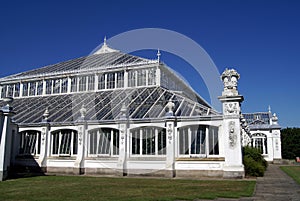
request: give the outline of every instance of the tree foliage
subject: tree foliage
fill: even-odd
[[[281,134],[282,152],[282,158],[287,159],[295,159],[296,157],[300,157],[300,128],[286,128],[281,130]]]

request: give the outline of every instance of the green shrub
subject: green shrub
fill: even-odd
[[[250,147],[249,148],[248,146],[243,148],[243,161],[245,169],[246,176],[263,176],[266,169],[268,165],[267,161],[265,160],[261,154],[258,149]]]
[[[261,164],[259,163],[249,156],[244,156],[243,163],[244,163],[245,171],[246,175],[248,176],[252,176],[259,177],[263,176],[265,171],[265,167]]]

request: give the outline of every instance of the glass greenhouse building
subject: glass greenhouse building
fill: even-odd
[[[46,173],[93,174],[128,176],[133,175],[176,177],[197,177],[208,176],[230,178],[240,178],[244,176],[241,151],[241,146],[250,145],[258,147],[269,161],[281,158],[280,139],[280,127],[277,123],[277,116],[247,114],[241,115],[240,107],[243,97],[237,92],[237,81],[240,77],[235,70],[226,70],[221,77],[224,84],[224,91],[219,98],[223,105],[223,113],[216,111],[168,67],[158,59],[152,60],[123,53],[109,47],[105,42],[102,47],[92,55],[82,57],[5,77],[0,79],[0,96],[2,136],[7,135],[6,144],[1,142],[4,151],[0,158],[5,158],[2,169],[3,173],[14,167],[24,166],[37,168]]]

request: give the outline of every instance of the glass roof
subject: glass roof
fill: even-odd
[[[268,112],[260,112],[258,113],[247,113],[243,114],[243,115],[245,119],[248,124],[269,124],[271,116],[269,115],[272,115]]]
[[[12,105],[14,111],[16,114],[12,118],[19,124],[33,124],[41,122],[46,108],[48,108],[49,114],[48,120],[53,123],[72,123],[79,119],[81,115],[80,110],[83,106],[87,110],[86,115],[86,119],[89,121],[97,121],[116,120],[120,118],[122,105],[125,104],[129,119],[152,119],[164,117],[167,111],[166,106],[170,98],[175,105],[174,112],[176,117],[186,117],[206,115],[209,108],[180,94],[168,90],[161,87],[143,87],[139,88],[133,88],[105,91],[81,93],[74,94],[56,95],[36,97],[31,97],[15,99]],[[4,105],[4,101],[0,101],[0,106]],[[217,113],[211,110],[210,114],[215,114]]]
[[[146,59],[139,57],[127,54],[118,51],[106,53],[98,54],[86,56],[55,64],[36,69],[21,73],[8,76],[0,79],[3,80],[7,80],[19,78],[29,77],[41,75],[45,75],[49,74],[50,75],[62,73],[65,73],[69,71],[90,70],[112,66],[119,66],[132,65],[136,64],[153,62],[152,60]]]

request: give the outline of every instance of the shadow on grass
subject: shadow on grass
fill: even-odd
[[[22,163],[18,163],[18,165],[12,165],[9,169],[8,180],[11,179],[26,178],[31,177],[42,176],[46,176],[45,173],[45,172],[39,165],[36,161],[33,156],[24,156],[22,157],[17,157],[16,160]]]

